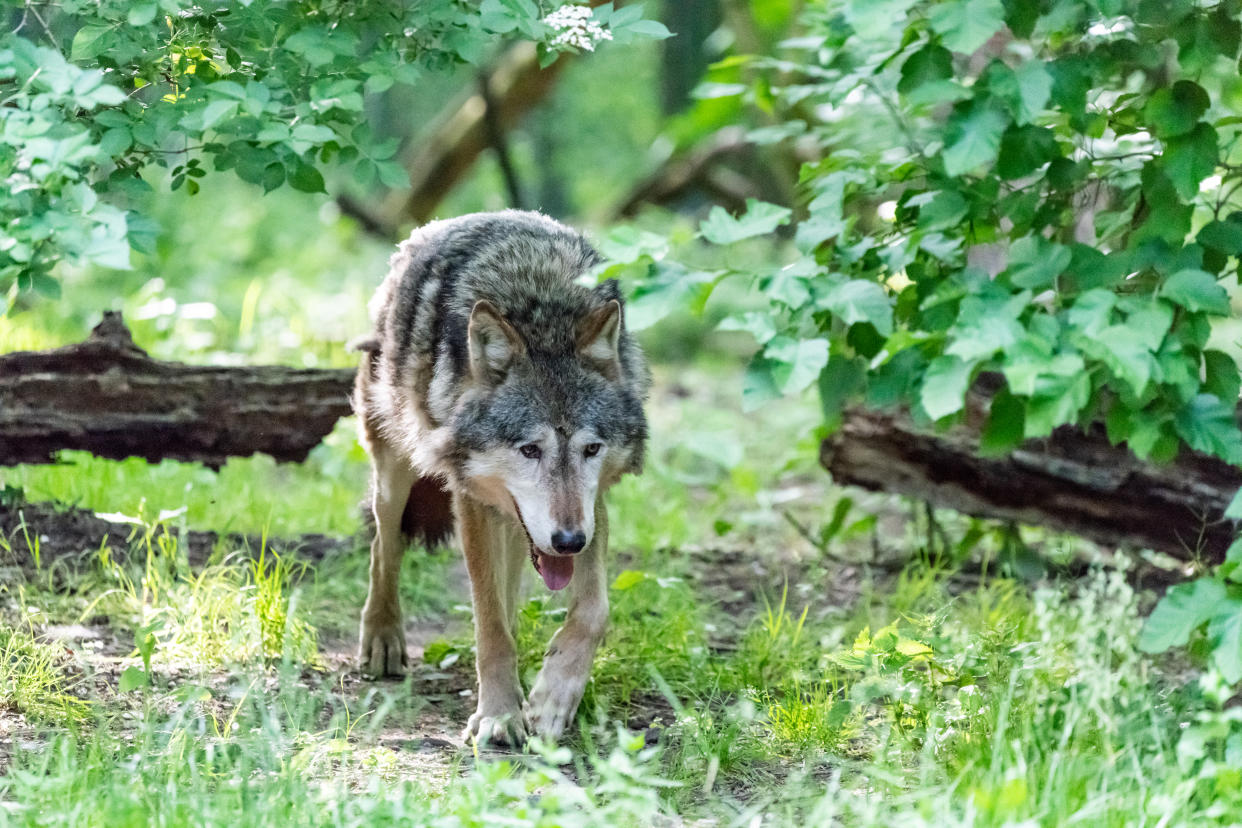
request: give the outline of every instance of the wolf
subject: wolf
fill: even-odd
[[[397,581],[408,536],[435,543],[456,530],[470,577],[477,649],[478,701],[462,739],[518,747],[533,733],[554,741],[573,720],[609,617],[605,560],[609,525],[603,494],[625,474],[641,472],[648,429],[643,407],[651,379],[639,348],[626,329],[621,292],[613,279],[588,288],[580,279],[602,259],[582,234],[540,213],[508,210],[437,221],[417,229],[393,254],[388,274],[369,305],[374,333],[358,345],[363,352],[352,400],[371,459],[375,536],[371,547],[369,591],[361,618],[359,660],[371,675],[398,674],[408,665]],[[527,700],[518,679],[515,626],[521,579],[527,559],[549,590],[568,589],[568,612],[563,626],[554,634]]]

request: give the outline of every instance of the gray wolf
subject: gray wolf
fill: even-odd
[[[625,329],[622,297],[614,280],[589,288],[578,281],[601,257],[579,233],[539,213],[505,210],[434,222],[416,230],[391,259],[390,271],[369,305],[375,333],[359,346],[366,354],[357,376],[353,402],[372,461],[375,535],[371,550],[369,593],[362,613],[359,657],[364,670],[375,675],[400,673],[408,665],[397,585],[407,536],[435,541],[455,530],[462,546],[471,583],[477,647],[478,703],[462,738],[517,747],[532,732],[554,741],[573,720],[609,617],[605,560],[609,526],[603,494],[626,473],[640,473],[648,429],[642,407],[650,381],[641,352]],[[527,700],[520,685],[514,634],[521,577],[528,559],[549,590],[569,589],[567,620],[553,637]]]

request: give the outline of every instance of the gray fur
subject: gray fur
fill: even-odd
[[[576,280],[601,260],[581,233],[538,213],[511,210],[471,215],[427,224],[401,245],[371,306],[378,349],[371,350],[372,370],[360,372],[355,405],[369,431],[380,430],[391,443],[406,447],[416,472],[443,477],[451,488],[462,483],[461,470],[470,453],[522,441],[533,427],[546,424],[563,434],[590,427],[607,443],[624,449],[631,462],[621,471],[640,472],[647,429],[642,407],[650,379],[639,348],[621,323],[618,376],[610,378],[581,359],[576,342],[581,321],[613,300],[624,302],[613,280],[589,288]],[[471,312],[480,300],[489,301],[520,337],[526,350],[495,387],[481,387],[470,374],[468,335]]]

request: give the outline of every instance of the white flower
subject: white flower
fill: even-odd
[[[552,47],[574,48],[592,52],[600,41],[613,39],[612,33],[593,20],[591,7],[580,5],[566,5],[555,10],[544,18],[543,22],[556,32],[550,43]]]

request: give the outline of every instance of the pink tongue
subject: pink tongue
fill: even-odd
[[[552,556],[539,553],[539,563],[538,570],[548,588],[554,591],[563,589],[570,583],[573,573],[574,562],[572,557],[564,556]]]

